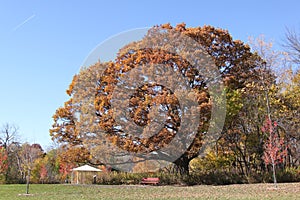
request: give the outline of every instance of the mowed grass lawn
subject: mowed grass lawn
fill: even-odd
[[[139,185],[133,186],[116,186],[94,185],[65,185],[61,184],[49,185],[46,184],[40,185],[35,184],[30,186],[30,195],[24,195],[26,185],[0,185],[0,199],[7,200],[23,199],[32,200],[38,199],[45,200],[53,200],[68,199],[72,200],[83,199],[157,199],[225,199],[287,199],[300,199],[300,183],[287,183],[285,184],[278,184],[278,188],[275,190],[272,184],[248,184],[238,185],[216,186],[208,186],[204,185],[187,187],[185,186],[143,186]]]

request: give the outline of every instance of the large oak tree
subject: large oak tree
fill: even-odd
[[[195,134],[192,141],[188,146],[184,147],[185,151],[174,161],[172,155],[168,154],[158,157],[174,163],[182,173],[187,173],[189,168],[189,162],[194,158],[198,156],[203,145],[203,138],[211,124],[209,124],[213,105],[216,101],[209,92],[209,86],[214,80],[209,80],[196,68],[205,66],[195,66],[181,55],[178,55],[171,51],[159,48],[159,44],[163,44],[166,39],[164,35],[172,39],[178,36],[174,32],[178,32],[187,36],[193,39],[195,43],[199,43],[212,59],[221,77],[221,81],[228,89],[240,89],[246,87],[246,85],[260,79],[258,69],[263,63],[262,59],[256,54],[251,53],[249,46],[238,40],[233,40],[231,36],[227,31],[209,26],[190,28],[186,27],[185,24],[180,24],[175,27],[165,23],[165,25],[157,26],[149,30],[148,34],[140,41],[132,43],[121,49],[115,62],[108,67],[99,80],[95,102],[96,111],[99,118],[99,126],[105,131],[107,135],[114,144],[125,151],[136,153],[143,152],[148,154],[148,159],[153,159],[157,158],[157,153],[150,154],[148,153],[155,152],[167,145],[174,139],[180,128],[183,110],[178,99],[172,90],[158,83],[152,82],[136,88],[134,93],[130,96],[128,109],[126,111],[138,127],[144,127],[151,122],[151,108],[160,105],[161,110],[168,116],[166,121],[158,130],[156,134],[150,134],[150,137],[144,137],[150,130],[140,130],[134,126],[126,124],[122,124],[122,120],[115,120],[115,115],[125,116],[124,110],[113,110],[115,88],[121,85],[122,77],[131,76],[127,79],[136,82],[141,78],[139,73],[146,72],[142,70],[135,73],[129,73],[140,66],[147,66],[148,69],[154,71],[156,65],[163,65],[168,73],[168,68],[178,72],[188,80],[186,85],[194,92],[198,105],[195,109],[200,112],[200,120]],[[188,137],[190,133],[187,128],[183,137]],[[203,70],[207,72],[215,70],[208,68]],[[136,132],[142,133],[137,137]],[[193,56],[197,57],[197,50]],[[152,48],[156,44],[158,48]],[[144,48],[149,45],[151,48]],[[122,104],[120,100],[117,104]],[[165,79],[162,75],[161,80]]]
[[[233,40],[228,31],[210,26],[196,27],[186,27],[184,23],[173,27],[169,24],[164,24],[150,29],[144,38],[140,41],[133,42],[122,48],[114,62],[104,63],[98,63],[82,70],[74,78],[67,92],[70,96],[70,100],[66,102],[64,106],[58,109],[53,117],[54,123],[50,133],[53,139],[67,146],[67,150],[77,148],[82,151],[68,151],[72,154],[81,152],[81,154],[69,156],[80,159],[76,162],[90,162],[94,159],[95,163],[107,163],[118,149],[140,156],[135,161],[159,159],[174,163],[181,173],[188,173],[190,161],[201,153],[205,144],[204,139],[207,135],[209,128],[215,125],[211,122],[213,106],[219,106],[222,99],[215,98],[211,87],[219,84],[224,85],[227,91],[232,92],[236,90],[241,90],[250,84],[261,79],[261,67],[264,62],[258,55],[252,53],[249,46],[238,40]],[[197,104],[192,108],[191,115],[199,115],[199,120],[195,130],[187,126],[182,128],[188,119],[184,118],[186,108],[180,101],[184,95],[193,97]],[[192,137],[188,143],[178,143],[166,152],[160,150],[170,145],[179,134],[181,139]],[[194,62],[199,55],[207,55],[212,62],[214,66],[199,62]],[[122,93],[117,89],[127,84],[134,88],[129,97],[124,87]],[[185,82],[181,84],[176,83],[182,79],[170,78],[172,73],[179,74],[184,78]],[[178,34],[186,36],[189,45],[178,39]],[[175,49],[167,45],[162,49],[160,44],[166,44],[170,40],[174,43]],[[175,152],[179,149],[184,151],[175,159],[171,152]],[[134,123],[129,123],[121,117],[127,116]],[[176,87],[169,87],[164,84],[166,80]],[[151,77],[151,72],[157,75],[165,73],[158,77]],[[151,79],[148,84],[137,84]],[[125,109],[114,109],[115,105]],[[215,127],[215,132],[223,127]],[[181,94],[175,91],[180,87]]]

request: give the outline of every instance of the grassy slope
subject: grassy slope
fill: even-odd
[[[300,183],[290,183],[288,184],[279,184],[278,189],[274,189],[272,184],[231,185],[227,186],[199,186],[187,187],[165,186],[87,186],[65,185],[31,185],[30,191],[32,195],[28,196],[23,195],[26,185],[0,185],[0,199],[6,200],[25,199],[41,199],[46,200],[50,199],[52,200],[69,199],[73,200],[82,199],[281,199],[300,199]]]

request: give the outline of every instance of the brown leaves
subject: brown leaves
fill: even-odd
[[[140,48],[144,44],[160,44],[164,37],[148,37],[146,36],[144,40],[130,44],[123,48],[119,53],[115,63],[108,67],[98,86],[95,104],[98,113],[101,113],[99,126],[106,130],[110,130],[109,135],[113,136],[114,143],[126,150],[135,152],[138,151],[144,151],[149,152],[168,144],[174,136],[180,125],[180,106],[174,94],[168,92],[168,89],[156,90],[150,89],[159,85],[144,85],[140,88],[137,88],[135,93],[130,97],[129,106],[130,116],[135,123],[140,126],[145,126],[150,123],[151,119],[150,114],[150,108],[156,105],[160,105],[165,108],[169,117],[161,130],[151,137],[147,138],[142,138],[136,137],[133,133],[135,128],[129,127],[116,128],[118,125],[109,111],[111,108],[111,99],[118,80],[137,67],[142,66],[149,65],[149,70],[153,65],[162,64],[167,68],[172,68],[178,71],[189,80],[189,84],[195,91],[199,106],[201,121],[199,124],[199,134],[192,144],[195,148],[191,147],[192,157],[201,146],[201,133],[207,129],[212,105],[205,80],[193,66],[179,55],[161,49],[145,48]],[[173,28],[170,24],[161,25],[149,30],[149,35],[153,34],[160,29],[165,29],[169,30],[174,29],[189,36],[202,45],[209,55],[215,59],[215,63],[219,69],[224,78],[224,82],[227,86],[234,87],[243,87],[244,82],[248,79],[247,73],[255,68],[248,60],[251,55],[249,46],[245,45],[240,41],[234,41],[228,31],[208,26],[192,28],[186,28],[186,24],[182,23]],[[138,78],[133,74],[130,80],[137,82]]]
[[[131,152],[152,152],[169,144],[175,137],[180,127],[187,106],[180,103],[180,98],[195,97],[197,104],[194,108],[194,114],[200,114],[200,120],[195,138],[185,153],[190,158],[196,156],[202,145],[202,135],[208,130],[212,107],[214,102],[208,88],[209,84],[214,85],[222,81],[226,86],[234,88],[244,87],[250,73],[254,73],[256,64],[256,58],[252,56],[249,48],[240,41],[235,41],[227,31],[210,26],[196,27],[188,27],[183,23],[173,27],[169,24],[153,27],[141,41],[130,43],[120,50],[115,62],[105,63],[98,63],[83,70],[75,76],[67,92],[73,99],[67,102],[63,108],[59,108],[53,117],[54,121],[53,127],[50,131],[52,138],[61,142],[66,142],[74,146],[83,144],[87,137],[92,134],[99,134],[102,130],[112,143],[124,150]],[[207,66],[204,58],[194,62],[201,54],[212,58],[218,72],[222,76],[221,80],[217,79],[211,65]],[[186,35],[192,42],[189,47],[184,41],[178,41],[180,34]],[[193,131],[186,126],[181,137],[189,136]],[[196,48],[196,42],[200,44],[203,48]],[[169,77],[177,72],[180,76]],[[128,85],[121,92],[120,87]],[[184,77],[184,83],[182,81],[179,77]],[[113,105],[117,106],[117,109],[113,110]],[[175,43],[169,46],[168,42]],[[161,83],[168,83],[168,86]],[[169,32],[165,30],[174,30]],[[164,66],[159,68],[155,66]],[[205,77],[206,73],[210,75]]]

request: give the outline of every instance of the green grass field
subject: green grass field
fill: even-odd
[[[279,184],[277,189],[274,189],[273,184],[249,184],[239,185],[217,186],[207,186],[205,185],[188,187],[178,186],[142,186],[138,185],[134,186],[120,186],[90,185],[92,186],[84,185],[31,185],[30,190],[31,195],[24,195],[26,185],[0,185],[0,199],[6,200],[25,199],[57,200],[64,199],[76,200],[79,199],[179,199],[256,199],[300,199],[300,183],[289,183],[287,184]]]

